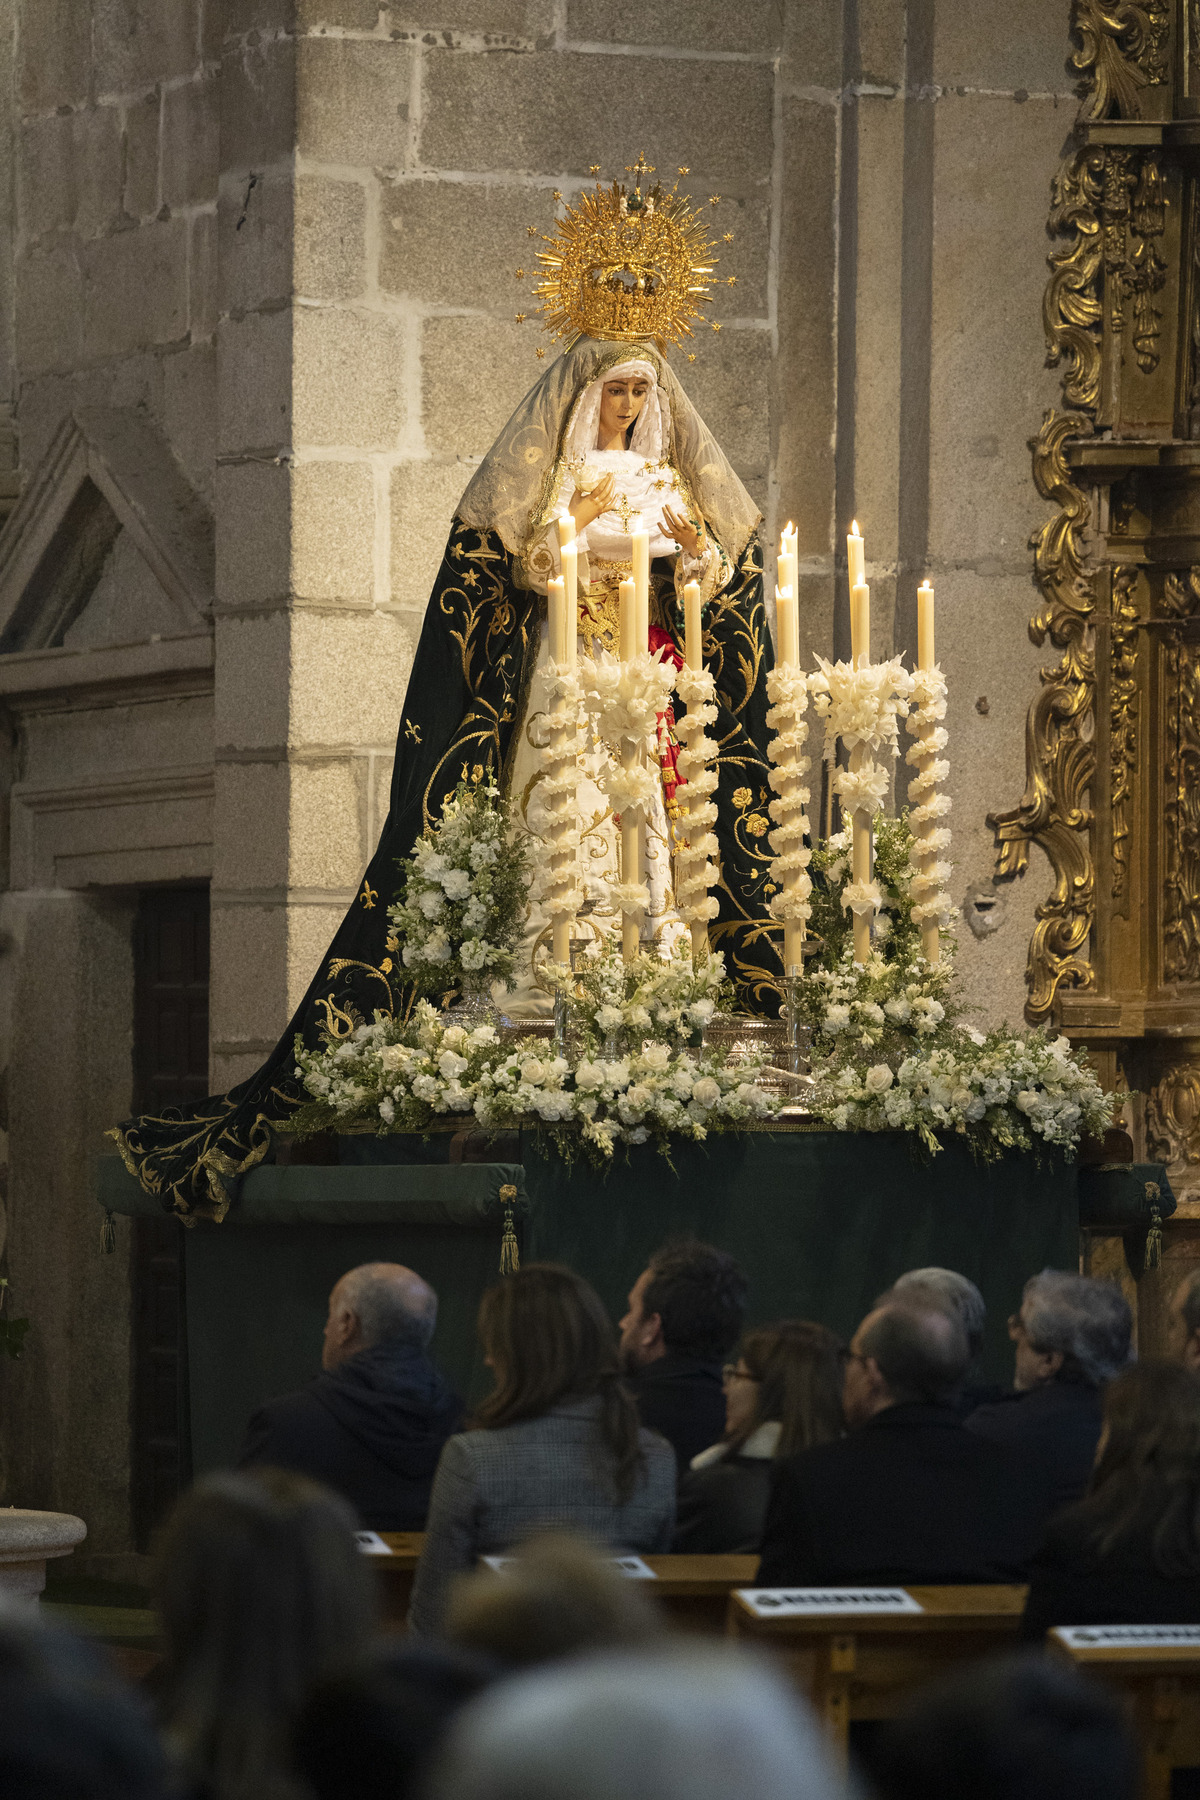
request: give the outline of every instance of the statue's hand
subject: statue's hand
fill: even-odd
[[[611,507],[615,498],[615,476],[610,472],[605,475],[587,496],[577,488],[569,507],[578,531],[583,529]]]
[[[705,545],[702,527],[699,531],[686,514],[676,513],[671,507],[664,507],[662,517],[662,525],[665,535],[674,538],[684,551],[695,558],[701,554]]]

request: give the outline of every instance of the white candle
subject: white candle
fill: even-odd
[[[684,591],[685,621],[685,660],[688,668],[699,671],[703,665],[702,637],[701,594],[699,583],[693,581],[685,584]]]
[[[869,663],[870,651],[870,590],[865,582],[859,582],[851,588],[851,643],[852,663],[857,667],[861,659]]]
[[[562,577],[564,586],[566,606],[566,634],[565,661],[569,667],[575,668],[577,661],[578,617],[578,555],[576,543],[573,539],[561,547]]]
[[[797,534],[796,529],[790,522],[781,534],[779,555],[777,562],[777,589],[790,588],[793,595],[797,595]]]
[[[567,626],[564,581],[562,577],[551,577],[547,584],[548,600],[549,647],[552,660],[559,664],[565,663],[567,655]]]
[[[931,670],[935,665],[934,630],[934,590],[927,578],[918,589],[917,603],[918,668]]]
[[[649,533],[641,514],[633,515],[634,527],[631,533],[631,555],[632,573],[638,603],[637,649],[639,653],[648,649],[649,603]]]
[[[855,519],[847,538],[847,547],[849,578],[850,589],[865,583],[865,560],[864,541]]]
[[[570,543],[574,543],[576,535],[575,520],[569,510],[564,509],[557,517],[556,521],[560,550]]]
[[[792,587],[786,586],[776,588],[777,650],[777,659],[781,665],[799,665],[798,608]]]
[[[632,578],[623,578],[619,584],[619,635],[620,659],[624,662],[631,661],[637,649],[637,604],[635,584]]]

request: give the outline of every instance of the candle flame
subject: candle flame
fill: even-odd
[[[852,522],[851,531],[851,535],[856,536],[860,536],[859,526],[857,521],[855,518]]]

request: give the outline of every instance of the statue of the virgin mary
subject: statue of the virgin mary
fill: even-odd
[[[294,1037],[314,1044],[409,1003],[401,952],[387,919],[407,856],[464,776],[488,770],[519,803],[527,786],[537,725],[531,706],[533,675],[546,653],[546,583],[558,566],[558,515],[572,512],[579,554],[580,652],[617,648],[617,583],[630,572],[632,516],[639,515],[651,533],[651,647],[676,657],[683,640],[683,585],[701,584],[704,659],[717,690],[719,911],[709,928],[746,1011],[777,1012],[781,956],[768,910],[766,678],[773,660],[764,612],[757,508],[665,360],[661,310],[670,284],[626,254],[614,265],[595,264],[594,235],[583,296],[563,310],[575,336],[521,402],[475,473],[456,510],[418,645],[398,732],[388,818],[358,892],[297,1012],[262,1069],[228,1093],[196,1106],[130,1121],[114,1132],[126,1164],[164,1205],[185,1216],[223,1217],[235,1178],[267,1156],[274,1132],[305,1098],[294,1072]],[[663,741],[665,797],[649,822],[650,930],[660,935],[671,918],[670,745]],[[665,228],[672,197],[614,186],[596,197],[624,222],[638,207]],[[596,868],[615,856],[612,827],[599,788],[588,790],[585,759],[580,811],[597,802],[585,855]],[[532,958],[535,931],[508,1010],[527,1015],[543,1003]]]

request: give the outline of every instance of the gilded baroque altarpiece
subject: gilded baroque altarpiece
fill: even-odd
[[[1062,372],[1062,405],[1048,413],[1032,446],[1034,483],[1056,510],[1032,539],[1040,603],[1029,628],[1035,643],[1053,647],[1027,720],[1027,789],[1014,810],[992,816],[1001,877],[1023,873],[1035,841],[1054,867],[1055,889],[1039,909],[1029,952],[1027,1017],[1055,1022],[1092,1051],[1108,1084],[1140,1090],[1136,1111],[1146,1154],[1168,1162],[1177,1193],[1200,1200],[1200,0],[1072,0],[1071,36],[1082,99],[1072,139],[1052,183],[1050,276],[1043,303],[1049,362]]]

